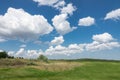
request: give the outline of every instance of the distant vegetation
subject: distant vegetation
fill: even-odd
[[[4,52],[0,52],[0,58],[7,58],[8,56],[7,52],[3,51]]]
[[[1,52],[0,53],[0,59],[3,58],[9,58],[14,59],[14,56],[9,56],[7,52],[5,51]]]
[[[48,62],[48,58],[45,56],[44,55],[40,55],[38,58],[38,60],[45,62],[49,63]]]

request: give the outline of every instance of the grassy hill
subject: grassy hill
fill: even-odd
[[[46,63],[34,60],[16,59],[1,59],[0,62],[0,80],[120,80],[120,63],[119,61],[115,61],[97,60],[89,60],[91,59],[83,60],[52,60],[48,62],[50,63]]]

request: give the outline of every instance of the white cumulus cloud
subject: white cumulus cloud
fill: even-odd
[[[59,9],[63,8],[66,4],[64,0],[62,0],[60,1],[53,6],[54,7],[57,9]]]
[[[46,5],[51,6],[58,2],[60,0],[33,0],[34,2],[38,2],[39,5]]]
[[[95,41],[89,44],[87,44],[86,49],[88,51],[98,51],[102,50],[111,49],[118,47],[120,47],[120,43],[116,42],[112,42],[100,43]]]
[[[22,41],[33,40],[39,38],[39,36],[46,35],[44,34],[49,34],[53,29],[53,27],[48,23],[46,18],[44,16],[40,15],[32,15],[26,12],[22,9],[18,9],[12,8],[10,7],[4,15],[0,15],[0,38],[5,39],[11,39],[15,40],[13,39],[17,40],[18,39]]]
[[[75,29],[77,28],[75,27],[71,27],[69,22],[67,20],[68,17],[67,14],[59,14],[61,15],[56,15],[52,20],[54,26],[58,33],[62,35],[66,34],[74,30]]]
[[[93,35],[92,39],[98,42],[109,42],[113,40],[114,40],[114,39],[111,34],[107,33],[102,33],[104,34],[99,34]]]
[[[39,6],[50,6],[57,9],[62,13],[64,14],[68,14],[72,15],[73,13],[76,9],[76,7],[71,4],[73,3],[66,4],[65,0],[33,0],[33,1],[38,3]]]
[[[32,58],[36,58],[41,54],[48,56],[57,55],[64,55],[68,56],[72,54],[77,54],[85,52],[85,51],[90,52],[95,52],[105,50],[109,50],[115,48],[120,48],[120,43],[115,40],[112,36],[112,35],[108,33],[105,33],[101,34],[93,35],[92,39],[94,40],[90,43],[76,44],[70,44],[67,46],[58,45],[54,46],[50,46],[49,48],[44,51],[40,50],[42,49],[38,50],[26,50],[23,48],[19,48],[21,49],[16,52],[10,51],[7,53],[12,56],[14,55],[16,57]],[[57,40],[56,38],[55,41],[52,42],[58,41]]]
[[[53,55],[57,54],[64,55],[69,55],[77,53],[79,53],[83,52],[83,46],[75,44],[72,44],[67,47],[63,47],[65,46],[58,45],[54,47],[52,46],[47,49],[44,53],[46,55]]]
[[[86,18],[79,19],[78,25],[81,26],[90,26],[94,24],[95,24],[95,19],[89,16],[88,17],[84,17]]]
[[[68,6],[66,6],[61,9],[61,13],[64,14],[68,14],[72,15],[73,13],[76,9],[75,5],[74,7],[70,2],[69,4],[66,5]]]
[[[33,1],[38,3],[39,6],[49,6],[53,7],[57,9],[60,9],[66,5],[65,1],[63,0],[33,0]]]
[[[120,43],[116,41],[113,40],[115,40],[112,36],[112,35],[108,33],[105,33],[101,34],[93,35],[92,40],[93,38],[93,42],[92,43],[88,43],[86,46],[86,50],[89,51],[97,51],[102,50],[111,49],[116,47],[120,47]]]
[[[60,54],[65,55],[69,55],[79,53],[81,53],[85,51],[90,51],[91,52],[105,50],[116,48],[120,47],[120,43],[114,40],[117,40],[113,38],[111,34],[107,33],[103,33],[103,34],[92,35],[94,36],[91,38],[94,40],[90,43],[76,44],[69,44],[67,47],[59,45],[55,46],[56,47],[51,46],[47,49],[46,50],[44,53],[44,54],[49,55]]]
[[[104,19],[104,20],[111,19],[116,20],[120,20],[120,8],[115,10],[114,10],[106,14],[105,18]]]
[[[63,36],[58,36],[60,37],[56,37],[51,41],[51,45],[59,45],[63,43],[64,41],[64,40]]]
[[[31,59],[35,59],[39,57],[39,55],[43,54],[42,50],[25,50],[24,48],[20,48],[17,52],[13,51],[9,51],[8,54],[8,55],[16,57],[21,57]]]
[[[55,15],[53,19],[52,20],[54,26],[57,32],[61,35],[67,34],[68,33],[72,31],[78,27],[71,27],[70,23],[67,21],[67,19],[69,16],[67,15],[72,15],[73,13],[76,9],[75,5],[74,7],[72,3],[66,4],[65,0],[33,0],[33,1],[38,3],[38,5],[42,6],[42,5],[46,6],[50,6],[55,8],[60,11],[60,14],[59,15]]]

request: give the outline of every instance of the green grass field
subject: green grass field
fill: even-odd
[[[48,63],[47,63],[36,61],[22,60],[0,60],[1,61],[0,68],[0,80],[120,80],[120,62],[114,61],[106,61],[84,60],[78,61],[80,60],[74,61],[51,61]],[[10,61],[9,63],[9,64],[5,63],[6,61]],[[21,65],[17,64],[15,64],[17,62],[21,63]],[[10,65],[10,63],[11,61],[12,65]],[[17,61],[15,63],[14,62],[14,61]],[[23,65],[22,63],[23,61]]]

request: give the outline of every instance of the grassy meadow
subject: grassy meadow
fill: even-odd
[[[120,80],[120,62],[118,61],[113,61],[95,60],[50,60],[49,63],[47,63],[35,60],[16,59],[0,59],[0,80]]]

